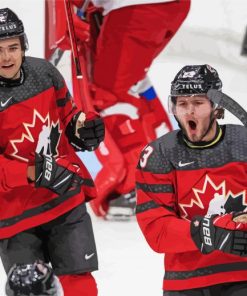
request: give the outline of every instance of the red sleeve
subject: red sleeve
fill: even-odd
[[[159,153],[155,148],[149,149],[149,151],[154,150],[146,158],[148,149],[146,148],[142,153],[137,169],[136,174],[137,201],[136,214],[138,223],[148,243],[153,250],[159,253],[179,253],[198,250],[190,236],[190,222],[179,217],[177,209],[174,181],[175,170],[165,167],[166,163],[163,160]]]
[[[28,184],[27,175],[27,171],[28,163],[24,163],[16,160],[11,160],[6,158],[2,155],[0,155],[0,192],[6,192],[10,191],[14,188],[21,186],[29,185]]]

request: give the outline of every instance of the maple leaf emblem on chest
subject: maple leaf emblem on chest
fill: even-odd
[[[229,184],[225,180],[218,182],[214,181],[207,175],[206,175],[202,186],[199,188],[197,186],[193,187],[185,203],[184,201],[179,204],[181,215],[182,218],[189,219],[196,215],[217,214],[223,214],[228,213],[234,211],[241,211],[245,210],[247,206],[246,197],[246,189],[234,192],[229,188]]]
[[[28,162],[30,158],[30,154],[34,154],[36,152],[45,155],[50,155],[57,156],[58,152],[57,148],[60,140],[61,133],[59,120],[57,118],[56,122],[52,121],[49,112],[46,116],[42,116],[37,110],[34,110],[33,115],[31,122],[23,122],[21,127],[25,129],[24,130],[19,137],[10,140],[10,143],[13,149],[11,156],[12,156],[23,161]]]

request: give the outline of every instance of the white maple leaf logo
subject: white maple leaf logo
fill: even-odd
[[[196,188],[192,188],[193,193],[194,197],[190,198],[189,202],[185,203],[179,203],[180,208],[182,212],[181,217],[187,219],[194,215],[195,207],[197,208],[196,211],[198,215],[215,214],[224,214],[230,210],[226,206],[228,199],[236,199],[237,203],[241,203],[240,207],[247,208],[246,195],[246,190],[239,191],[241,192],[234,193],[230,190],[227,190],[226,181],[224,180],[217,186],[210,177],[206,174],[203,185],[201,189]],[[237,198],[241,198],[241,201],[237,201]]]
[[[50,137],[52,129],[56,129],[58,133],[57,141],[53,146],[57,147],[62,131],[59,128],[59,120],[56,122],[51,121],[49,113],[44,117],[36,110],[34,108],[33,118],[31,123],[23,122],[22,124],[24,127],[25,132],[23,132],[20,138],[10,140],[10,144],[13,146],[13,151],[10,155],[22,161],[28,162],[29,159],[23,155],[20,151],[21,146],[25,143],[32,143],[36,145],[33,152],[41,153],[45,155],[50,154],[48,147],[50,147],[51,142]],[[54,156],[58,155],[57,149],[53,154]],[[34,131],[36,131],[36,136],[34,139]]]

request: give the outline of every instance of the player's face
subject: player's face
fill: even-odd
[[[210,141],[215,135],[216,127],[216,123],[215,121],[208,133],[207,132],[210,124],[212,113],[214,111],[212,106],[208,98],[204,95],[195,95],[193,96],[178,96],[176,100],[175,112],[174,112],[183,129],[183,130],[187,137],[191,142],[206,141]]]
[[[11,79],[16,79],[20,77],[20,69],[22,62],[22,60],[24,53],[21,48],[21,45],[20,40],[18,37],[14,37],[8,39],[0,40],[0,76],[4,78]]]

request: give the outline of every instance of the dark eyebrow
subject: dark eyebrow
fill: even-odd
[[[11,47],[19,46],[21,44],[15,43],[8,46]]]
[[[197,101],[199,100],[202,101],[206,101],[208,99],[204,98],[200,98],[198,97],[193,100]]]
[[[16,47],[17,45],[17,47],[21,45],[18,43],[14,43],[9,45],[8,44],[7,48]],[[0,48],[3,48],[1,45]]]

